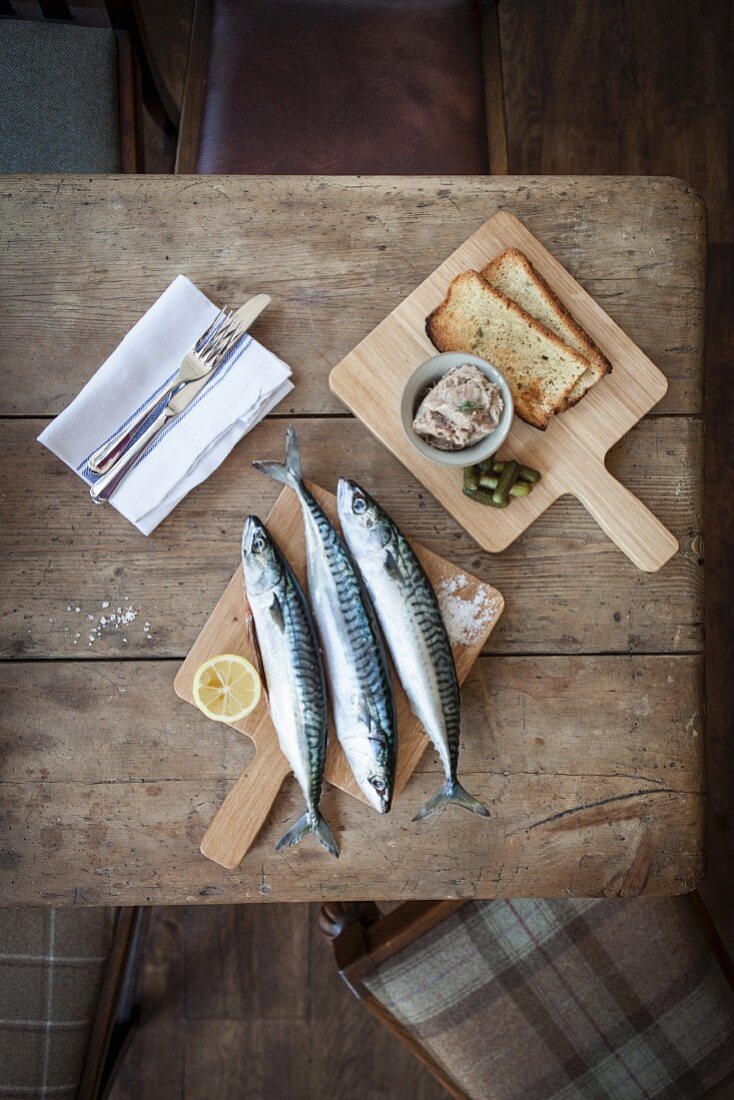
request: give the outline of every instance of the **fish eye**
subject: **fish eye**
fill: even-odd
[[[260,553],[264,551],[266,546],[265,541],[262,536],[258,535],[253,539],[252,548],[255,553]]]
[[[380,777],[373,777],[370,781],[372,786],[378,794],[383,792],[387,789],[387,785],[385,781]]]
[[[353,505],[353,510],[355,514],[360,515],[365,513],[367,509],[367,504],[365,498],[360,496],[356,496],[354,500]]]

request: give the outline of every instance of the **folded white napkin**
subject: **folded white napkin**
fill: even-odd
[[[147,536],[191,489],[206,479],[221,463],[241,437],[260,421],[292,388],[290,367],[246,334],[184,412],[170,421],[147,449],[110,499],[110,503]],[[87,465],[91,455],[136,415],[155,393],[162,393],[179,370],[182,357],[215,318],[219,310],[185,277],[180,274],[131,330],[69,406],[37,438],[91,485],[96,478]]]

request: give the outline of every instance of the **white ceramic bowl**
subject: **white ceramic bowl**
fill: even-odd
[[[417,368],[406,383],[401,400],[401,418],[406,435],[412,444],[423,456],[441,464],[453,466],[469,466],[485,460],[497,452],[504,442],[510,430],[514,413],[512,395],[507,381],[497,368],[478,356],[462,352],[445,352],[432,357]],[[504,406],[499,423],[495,429],[475,445],[456,451],[443,451],[430,445],[414,432],[412,425],[420,401],[428,388],[434,384],[452,368],[464,364],[470,364],[479,367],[500,390]]]

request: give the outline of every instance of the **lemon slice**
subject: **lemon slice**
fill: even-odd
[[[251,663],[242,656],[233,654],[222,654],[205,661],[198,669],[195,675],[193,687],[194,701],[201,711],[210,719],[230,723],[238,721],[250,714],[258,704],[261,693],[261,683],[259,675]]]

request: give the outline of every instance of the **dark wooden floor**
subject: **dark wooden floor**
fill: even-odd
[[[734,417],[734,322],[734,235],[731,74],[734,8],[728,0],[500,0],[500,23],[511,173],[668,174],[684,177],[703,193],[709,209],[709,261],[706,420],[707,721],[710,774],[709,873],[702,892],[729,950],[734,954],[734,744],[734,643],[729,606],[734,584],[734,452],[730,439]],[[114,1100],[269,1098],[293,1100],[404,1098],[423,1100],[445,1094],[399,1045],[370,1019],[337,979],[330,954],[306,905],[154,909],[142,973],[144,1020],[113,1093]],[[166,42],[162,8],[172,12],[168,48],[172,87],[179,95],[190,0],[147,1],[156,20],[150,34]],[[147,170],[171,171],[174,152],[149,128]]]
[[[112,1090],[112,1100],[165,1100],[182,1097],[193,1100],[324,1100],[401,1097],[405,1100],[435,1100],[446,1095],[408,1051],[373,1020],[337,977],[330,951],[317,928],[317,907],[295,905],[153,908],[142,974],[143,1023]]]

